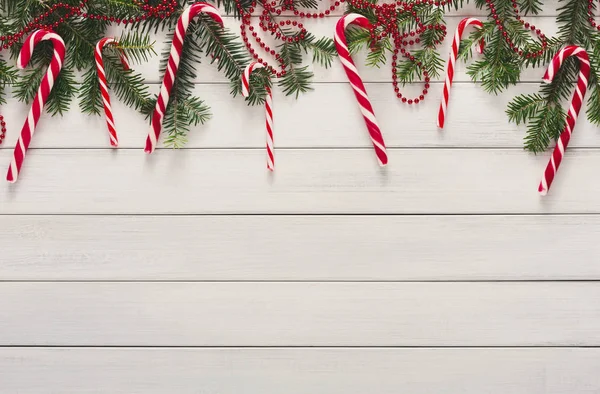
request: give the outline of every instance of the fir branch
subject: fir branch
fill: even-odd
[[[16,83],[18,80],[18,73],[16,69],[8,64],[4,59],[0,59],[0,104],[5,104],[6,102],[5,93],[6,95],[5,89],[7,85]]]
[[[519,7],[521,11],[524,15],[531,15],[529,14],[535,15],[540,14],[538,13],[542,11],[543,4],[542,0],[519,0]]]
[[[100,115],[102,112],[103,105],[101,93],[98,80],[98,76],[96,68],[92,67],[84,74],[79,96],[79,107],[82,113],[92,115]]]
[[[315,36],[307,32],[304,40],[300,40],[299,43],[307,54],[309,50],[313,53],[312,63],[317,63],[325,68],[329,68],[332,64],[333,58],[337,56],[337,53],[333,39],[326,37],[322,37],[317,40]]]
[[[437,53],[433,48],[425,48],[412,52],[415,59],[414,61],[408,60],[404,60],[398,63],[396,70],[397,80],[403,84],[414,82],[415,80],[423,78],[422,67],[427,71],[430,77],[434,78],[439,76],[445,65]],[[420,62],[423,66],[418,66]]]
[[[244,68],[251,60],[243,44],[238,40],[237,36],[228,29],[225,29],[208,17],[203,17],[200,21],[202,28],[198,29],[197,35],[193,38],[199,42],[199,48],[211,56],[211,63],[216,63],[218,71],[224,71],[225,75],[230,81],[233,95],[241,94],[241,78]]]
[[[484,58],[476,61],[469,66],[467,73],[473,81],[480,81],[485,91],[497,94],[510,85],[514,85],[518,82],[521,70],[519,58],[513,51],[506,42],[503,36],[493,23],[486,23],[483,28],[484,32],[483,35],[486,42],[486,47],[484,53]]]
[[[366,64],[371,67],[376,67],[378,68],[383,65],[386,61],[386,52],[392,52],[392,48],[391,39],[385,38],[372,45],[370,51],[367,53]]]
[[[73,68],[65,65],[56,79],[53,87],[49,95],[45,108],[48,113],[53,116],[58,114],[62,115],[67,112],[75,96],[78,92],[78,88]]]
[[[267,87],[272,88],[272,84],[271,77],[268,71],[264,68],[260,68],[253,71],[250,76],[250,95],[246,99],[249,105],[254,105],[263,104],[266,98],[267,91],[266,89]],[[237,86],[241,86],[241,83],[238,83]]]
[[[34,98],[41,83],[42,78],[46,72],[45,68],[41,67],[37,67],[33,68],[29,68],[23,72],[23,76],[15,83],[14,88],[14,95],[18,100],[26,103],[30,103]]]
[[[314,74],[308,70],[308,66],[303,67],[299,66],[302,62],[302,46],[296,42],[292,43],[286,42],[280,45],[281,50],[280,53],[285,62],[288,66],[285,75],[282,76],[278,84],[286,95],[294,95],[297,99],[300,94],[312,90],[310,85]]]
[[[211,117],[210,108],[204,104],[204,102],[195,97],[191,97],[181,100],[175,99],[170,103],[169,108],[165,115],[163,123],[163,128],[167,135],[164,142],[165,146],[176,149],[183,147],[188,141],[187,136],[190,131],[191,125],[196,126],[207,121]]]
[[[154,48],[155,41],[151,41],[150,36],[142,34],[138,31],[124,32],[118,39],[118,45],[112,47],[124,51],[129,61],[130,59],[137,63],[147,62],[150,58],[151,55],[155,55],[157,54]]]
[[[360,28],[356,26],[349,26],[346,30],[346,35],[347,44],[350,54],[353,55],[366,48],[370,48],[371,44],[370,32],[366,29]]]
[[[300,8],[317,9],[319,6],[319,1],[317,0],[291,0],[292,6],[296,9]],[[280,0],[280,5],[284,5],[285,1],[284,0]]]

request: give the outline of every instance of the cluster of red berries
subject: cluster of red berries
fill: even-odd
[[[268,32],[277,39],[286,42],[297,42],[304,39],[307,32],[302,23],[297,21],[298,18],[275,21],[274,17],[279,16],[284,12],[288,11],[300,18],[323,18],[339,7],[344,0],[336,0],[329,8],[322,12],[316,13],[312,13],[300,11],[294,6],[293,0],[284,0],[280,6],[278,1],[272,0],[260,0],[260,4],[262,8],[262,12],[259,16],[259,27],[264,32]],[[244,11],[240,0],[236,0],[237,9],[241,17],[241,34],[243,41],[254,60],[264,65],[270,72],[278,77],[285,76],[288,65],[283,57],[274,49],[268,45],[258,35],[257,31],[251,23],[251,18],[258,4],[258,1],[253,1],[249,9]],[[254,48],[249,36],[251,36],[259,47],[276,60],[280,68],[279,70],[269,64],[265,59],[261,58]],[[288,28],[294,28],[293,32]]]
[[[35,18],[17,33],[4,36],[0,36],[1,49],[8,49],[17,42],[25,35],[33,31],[40,29],[52,30],[73,16],[78,16],[87,19],[107,21],[125,25],[143,21],[149,18],[158,18],[163,19],[168,17],[174,12],[177,7],[177,0],[162,0],[160,4],[153,6],[149,5],[147,0],[140,0],[136,2],[140,8],[141,14],[137,16],[123,19],[112,16],[95,14],[84,12],[84,8],[89,0],[82,0],[78,5],[71,5],[61,2],[54,4],[45,12],[39,15]],[[52,23],[44,23],[45,20],[59,11],[64,13]]]

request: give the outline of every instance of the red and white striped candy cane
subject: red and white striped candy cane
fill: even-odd
[[[61,71],[65,55],[65,44],[61,37],[55,33],[45,30],[37,30],[27,38],[20,52],[17,62],[18,68],[25,68],[29,62],[35,47],[39,42],[48,40],[52,42],[54,47],[54,54],[47,71],[42,80],[29,112],[14,150],[13,158],[9,167],[7,175],[7,181],[12,182],[16,182],[24,160],[27,151],[35,130],[36,125],[42,113],[44,106],[56,79]]]
[[[274,171],[274,149],[273,126],[272,96],[272,92],[269,86],[265,86],[267,93],[265,104],[265,113],[267,137],[266,143],[267,155],[267,170]],[[256,62],[251,62],[245,69],[242,76],[242,94],[245,98],[249,96],[250,76],[253,70],[260,68],[264,68],[263,64]]]
[[[457,58],[461,39],[464,31],[468,26],[472,25],[478,28],[482,28],[483,26],[482,22],[474,18],[466,18],[460,21],[456,30],[452,44],[448,61],[445,82],[443,90],[443,95],[439,109],[437,121],[437,126],[443,130],[451,87],[453,82],[455,65]],[[478,53],[483,53],[484,47],[484,42],[482,38],[476,47]]]
[[[355,24],[369,30],[371,26],[367,18],[358,14],[351,13],[346,15],[339,19],[336,25],[334,36],[334,40],[337,51],[349,81],[353,89],[366,125],[380,165],[385,166],[388,161],[386,150],[385,143],[364,85],[360,76],[350,55],[347,45],[345,34],[346,27],[351,24]]]
[[[95,47],[95,59],[100,89],[104,108],[111,146],[118,147],[118,141],[111,104],[107,81],[102,54],[103,48],[107,45],[116,45],[119,43],[113,38],[107,37],[100,40]],[[120,58],[125,70],[129,70],[131,68],[123,51],[120,51]]]
[[[573,45],[569,45],[560,50],[555,56],[549,66],[544,76],[543,81],[547,83],[551,82],[560,68],[565,58],[572,56],[579,58],[580,68],[576,88],[569,107],[566,120],[565,127],[558,140],[549,162],[546,168],[542,179],[539,185],[538,190],[542,195],[546,195],[551,186],[556,173],[560,165],[567,147],[586,93],[590,72],[590,63],[588,54],[583,48]]]
[[[218,23],[223,25],[223,21],[216,8],[209,4],[202,2],[198,2],[185,9],[179,18],[173,38],[172,45],[166,71],[163,80],[151,121],[151,129],[148,135],[146,142],[145,152],[151,153],[155,150],[158,139],[162,129],[162,124],[166,108],[175,79],[179,64],[185,36],[190,22],[200,13],[205,13],[209,15]]]

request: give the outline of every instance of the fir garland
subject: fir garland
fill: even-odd
[[[14,97],[25,102],[31,102],[52,52],[50,45],[40,45],[32,60],[33,67],[20,74],[14,67],[20,44],[28,33],[38,26],[50,27],[63,37],[68,49],[65,64],[45,108],[52,115],[63,114],[77,97],[81,112],[92,115],[101,115],[102,104],[94,61],[94,44],[105,35],[112,23],[125,25],[125,33],[118,39],[119,45],[105,50],[105,68],[115,98],[148,117],[156,101],[140,73],[120,67],[118,51],[122,50],[135,62],[145,62],[155,51],[161,53],[160,72],[164,73],[170,42],[163,48],[155,48],[150,33],[157,31],[171,32],[180,13],[193,0],[0,0],[0,43],[11,55],[0,60],[0,102],[6,102],[5,88],[12,84]],[[269,71],[279,77],[274,81],[285,94],[298,96],[310,90],[313,76],[305,58],[325,67],[330,67],[336,55],[333,41],[328,37],[316,37],[301,25],[302,17],[311,18],[326,16],[342,1],[326,0],[217,0],[217,5],[244,23],[254,14],[261,14],[259,26],[277,36],[281,44],[268,50],[274,59],[259,59],[252,49],[250,33],[221,29],[209,19],[202,17],[191,25],[182,53],[179,71],[164,121],[165,143],[173,147],[182,147],[192,126],[206,122],[211,117],[209,105],[193,94],[197,63],[208,60],[231,81],[231,94],[239,95],[241,72],[253,60],[279,65],[280,71],[272,65],[252,75],[249,105],[264,103]],[[517,83],[524,68],[547,65],[556,52],[567,44],[579,45],[588,51],[592,65],[587,114],[592,123],[600,125],[600,33],[593,17],[596,7],[594,0],[559,0],[557,23],[559,27],[558,36],[549,38],[521,18],[539,14],[544,7],[543,0],[470,0],[480,9],[489,15],[484,27],[472,33],[461,45],[459,56],[465,60],[470,58],[472,44],[483,37],[486,43],[484,55],[468,67],[468,75],[490,93],[496,94]],[[445,66],[436,48],[446,35],[444,16],[450,9],[463,7],[469,0],[404,0],[390,4],[375,0],[347,0],[344,11],[362,13],[376,26],[372,32],[351,28],[347,35],[351,50],[368,49],[367,65],[378,68],[390,61],[394,93],[407,104],[419,103],[427,92],[429,78],[439,76]],[[552,83],[543,85],[538,93],[519,95],[512,100],[507,109],[509,121],[527,125],[525,148],[534,152],[543,151],[560,135],[566,115],[560,104],[570,97],[576,79],[577,63],[569,58]],[[426,84],[423,94],[414,100],[403,97],[398,86],[420,80]],[[292,18],[280,16],[286,12],[295,14]]]

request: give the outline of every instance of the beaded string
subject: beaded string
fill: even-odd
[[[593,28],[596,28],[599,32],[600,30],[600,26],[598,26],[594,19],[593,11],[594,9],[593,0],[588,0],[588,12],[589,22]]]
[[[496,12],[496,9],[493,0],[486,0],[486,3],[491,12],[492,17],[499,29],[502,33],[505,40],[512,50],[519,55],[528,59],[533,59],[542,56],[548,46],[547,38],[536,26],[523,20],[519,10],[517,0],[512,0],[512,5],[515,15],[515,19],[519,21],[524,27],[537,35],[541,42],[542,48],[535,52],[528,52],[518,48],[510,39],[507,32],[505,31],[503,23]]]
[[[3,116],[1,114],[0,116],[0,144],[2,144],[5,138],[6,134],[6,123]]]
[[[153,6],[148,4],[149,0],[137,1],[136,3],[140,8],[143,13],[139,16],[123,19],[112,16],[89,13],[82,11],[89,0],[82,0],[78,5],[71,5],[61,2],[54,4],[45,12],[35,18],[17,33],[8,35],[0,36],[0,42],[2,42],[0,49],[8,49],[17,42],[25,35],[35,30],[45,29],[46,30],[52,30],[71,17],[76,15],[86,19],[108,21],[126,25],[143,21],[149,18],[155,18],[164,19],[170,16],[175,10],[177,6],[177,0],[161,0],[160,4]],[[65,14],[49,25],[41,22],[60,10],[66,10]]]
[[[265,43],[251,23],[251,17],[259,4],[263,9],[259,17],[258,28],[285,42],[297,42],[305,38],[307,31],[302,22],[292,19],[276,21],[274,17],[280,17],[284,11],[290,11],[298,18],[316,19],[328,16],[346,1],[355,9],[373,11],[376,21],[370,33],[372,43],[376,43],[383,38],[390,37],[393,44],[393,52],[391,64],[393,89],[398,99],[407,104],[417,104],[424,100],[430,86],[430,76],[422,63],[417,61],[407,48],[421,43],[420,36],[428,30],[440,30],[441,38],[433,43],[434,47],[440,44],[446,34],[446,26],[442,24],[423,24],[414,7],[421,5],[443,7],[452,0],[415,0],[410,2],[399,0],[393,3],[375,4],[368,0],[335,0],[326,10],[319,12],[308,12],[297,10],[293,0],[254,0],[246,11],[242,6],[242,0],[236,0],[236,6],[241,17],[241,35],[244,43],[254,60],[261,64],[277,77],[285,76],[288,65],[280,53]],[[51,30],[75,15],[83,18],[107,21],[126,25],[140,22],[150,18],[164,19],[172,15],[178,7],[177,0],[161,0],[159,5],[151,6],[148,0],[135,0],[141,12],[139,16],[122,19],[112,16],[84,12],[84,8],[89,0],[82,0],[76,6],[60,2],[53,5],[44,13],[36,17],[18,33],[0,36],[0,49],[8,49],[24,36],[34,30],[41,29]],[[494,0],[486,0],[487,5],[496,24],[510,48],[518,55],[527,58],[536,58],[543,55],[548,46],[547,39],[540,29],[522,19],[518,6],[517,0],[511,0],[515,17],[524,27],[538,36],[542,46],[539,51],[529,52],[519,48],[513,43],[496,11]],[[421,93],[413,98],[407,98],[400,90],[396,71],[399,55],[415,63],[423,75],[424,87]],[[400,33],[397,22],[397,14],[406,12],[411,14],[417,26],[411,31]],[[253,46],[257,45],[276,61],[276,66],[272,65],[265,59],[261,58]],[[64,10],[65,14],[53,23],[41,23],[59,10]],[[599,29],[592,18],[593,0],[588,0],[589,19],[591,24]]]
[[[240,0],[236,0],[236,6],[238,11],[241,16],[241,23],[240,28],[243,41],[248,50],[255,61],[261,64],[277,77],[285,76],[287,65],[284,58],[274,49],[265,43],[259,36],[255,28],[251,23],[251,17],[259,3],[263,9],[261,15],[259,15],[259,28],[264,32],[269,33],[277,39],[290,43],[297,42],[304,39],[307,32],[302,23],[294,19],[288,19],[275,22],[274,17],[279,16],[285,11],[292,11],[294,15],[300,18],[323,18],[327,16],[346,0],[336,0],[329,8],[322,12],[318,12],[310,13],[301,11],[295,8],[292,0],[284,0],[280,6],[278,1],[268,0],[253,1],[248,10],[244,10]],[[275,59],[280,69],[278,70],[264,59],[259,56],[250,40],[251,36],[258,46]],[[287,32],[282,29],[291,27],[298,30],[294,33]]]

